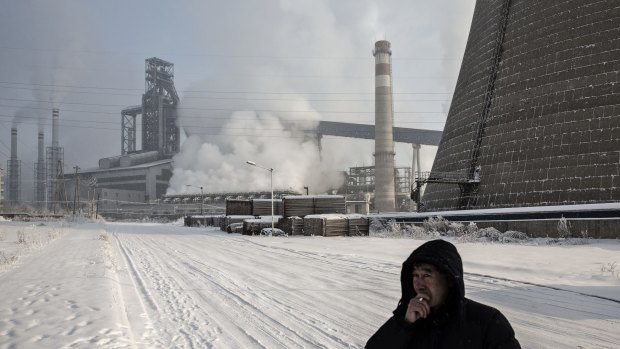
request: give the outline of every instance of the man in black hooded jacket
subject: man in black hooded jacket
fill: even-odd
[[[425,243],[416,249],[403,264],[401,275],[402,296],[392,316],[366,343],[366,349],[381,348],[438,348],[455,349],[459,348],[486,349],[512,349],[521,347],[507,319],[496,309],[465,298],[462,261],[455,245],[443,240],[434,240]]]

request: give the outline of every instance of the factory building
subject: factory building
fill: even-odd
[[[466,49],[446,124],[430,176],[420,178],[420,183],[429,183],[421,200],[427,211],[465,209],[566,205],[620,202],[620,72],[620,29],[617,6],[608,1],[574,0],[570,1],[494,0],[477,0]]]
[[[172,175],[172,159],[165,159],[157,161],[123,167],[109,168],[79,172],[76,180],[75,174],[66,175],[67,200],[69,210],[75,205],[83,212],[93,210],[89,206],[91,201],[98,201],[98,210],[107,212],[119,209],[126,209],[126,205],[137,204],[143,204],[161,197],[165,194],[170,179]]]

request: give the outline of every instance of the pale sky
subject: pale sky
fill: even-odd
[[[309,149],[306,144],[289,145],[296,135],[284,132],[290,122],[300,129],[306,122],[324,120],[370,124],[374,122],[374,60],[372,52],[375,41],[385,39],[392,43],[395,126],[439,130],[443,127],[458,74],[473,12],[474,0],[344,0],[182,1],[0,0],[0,167],[4,168],[9,155],[11,124],[18,124],[18,157],[22,162],[23,196],[31,198],[33,165],[37,155],[36,135],[39,127],[44,128],[46,147],[51,143],[51,109],[58,106],[62,123],[60,145],[64,147],[65,167],[94,168],[102,157],[119,155],[121,146],[121,108],[139,104],[144,88],[144,59],[156,56],[175,64],[175,87],[181,96],[180,116],[188,135],[198,137],[193,150],[216,148],[217,159],[204,159],[202,168],[193,168],[191,173],[206,171],[224,160],[234,167],[246,155],[237,145],[257,136],[257,124],[262,128],[261,144],[249,143],[246,147],[259,146],[270,157],[257,159],[269,163],[275,158],[292,158]],[[373,165],[374,142],[327,137],[323,141],[323,159],[329,158],[334,171],[354,166]],[[411,148],[406,145],[396,145],[396,166],[411,166]],[[436,148],[424,147],[423,167],[430,169]],[[297,185],[283,182],[282,187]],[[193,159],[189,152],[184,158]]]

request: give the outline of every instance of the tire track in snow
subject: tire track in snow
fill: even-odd
[[[300,311],[294,312],[293,307],[286,305],[291,302],[298,306],[305,303],[301,301],[304,295],[296,296],[288,292],[285,292],[287,303],[280,301],[280,297],[274,297],[269,295],[275,293],[261,290],[256,292],[252,286],[238,284],[235,279],[229,277],[218,269],[207,266],[201,261],[188,256],[192,264],[183,262],[186,266],[193,269],[199,274],[210,277],[215,275],[219,275],[217,285],[221,287],[228,293],[239,300],[239,304],[243,307],[249,308],[249,313],[252,314],[262,313],[272,324],[272,328],[282,334],[284,329],[296,338],[292,338],[289,344],[294,343],[298,347],[300,342],[304,342],[307,346],[328,348],[319,342],[313,341],[308,341],[305,336],[300,336],[297,330],[291,329],[291,319],[300,325],[294,326],[299,329],[304,329],[304,332],[311,331],[315,337],[319,333],[323,335],[326,343],[335,343],[341,346],[345,347],[349,344],[343,341],[338,337],[324,329],[328,323],[311,315],[313,309],[308,307],[305,311]],[[277,316],[268,315],[263,311],[274,307],[278,313],[286,314],[286,324],[279,320]],[[252,302],[246,301],[237,293],[245,294],[252,299]],[[208,269],[208,273],[194,266],[194,264],[200,265],[201,268]],[[283,292],[274,292],[282,296]],[[294,301],[294,298],[299,298],[299,301]]]

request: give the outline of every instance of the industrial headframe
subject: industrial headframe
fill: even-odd
[[[142,152],[157,151],[161,157],[170,157],[178,152],[180,148],[180,131],[177,125],[177,112],[176,108],[179,102],[179,98],[174,85],[174,64],[154,57],[145,60],[145,92],[142,97],[142,105],[125,108],[122,112],[121,154],[125,155],[136,152],[136,119],[138,115],[142,115]]]

